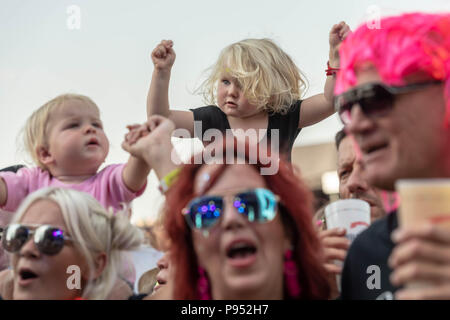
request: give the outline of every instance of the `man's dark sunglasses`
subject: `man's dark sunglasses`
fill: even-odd
[[[406,93],[425,88],[429,86],[443,83],[443,80],[436,80],[419,83],[410,84],[402,86],[389,86],[382,83],[368,83],[354,88],[342,94],[335,97],[334,102],[335,109],[344,125],[348,125],[351,121],[351,112],[354,105],[358,104],[365,116],[370,117],[384,116],[392,110],[395,98],[397,95]]]

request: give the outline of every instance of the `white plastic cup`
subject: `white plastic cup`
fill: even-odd
[[[367,228],[370,224],[370,205],[365,201],[357,199],[347,199],[336,201],[325,207],[325,216],[328,229],[337,228],[342,228],[346,229],[346,237],[352,242],[358,234]]]
[[[357,199],[346,199],[333,202],[325,207],[325,214],[327,229],[342,228],[346,230],[346,236],[352,243],[358,234],[365,230],[370,224],[370,205],[365,201]],[[338,291],[341,292],[341,278],[339,274],[336,277]],[[334,263],[339,266],[343,266],[343,262],[339,260],[335,260]]]

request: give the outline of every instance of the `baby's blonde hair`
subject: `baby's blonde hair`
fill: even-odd
[[[113,213],[104,209],[96,199],[86,193],[70,189],[50,187],[38,190],[30,195],[23,201],[16,214],[13,223],[18,223],[31,205],[39,200],[49,200],[55,202],[60,208],[68,232],[74,240],[73,244],[86,260],[90,271],[90,279],[82,290],[82,297],[86,299],[106,299],[111,292],[118,277],[118,271],[121,261],[121,252],[137,249],[143,241],[143,234],[138,228],[130,224],[124,212]],[[99,277],[92,279],[95,268],[95,256],[102,252],[107,254],[107,263]]]
[[[24,128],[23,129],[23,136],[25,149],[35,163],[40,167],[45,170],[47,169],[45,165],[40,162],[38,154],[38,148],[43,147],[48,148],[48,124],[51,113],[57,109],[65,105],[66,101],[77,99],[95,107],[98,111],[97,105],[87,96],[76,94],[63,94],[54,98],[43,105],[38,109],[28,118]]]
[[[221,76],[225,75],[229,75],[237,80],[245,97],[253,104],[269,113],[286,113],[294,102],[301,98],[307,86],[306,79],[289,56],[278,46],[271,39],[247,39],[234,43],[223,49],[215,65],[210,68],[210,75],[202,84],[198,90],[202,93],[207,103],[214,104],[216,100],[217,83]]]

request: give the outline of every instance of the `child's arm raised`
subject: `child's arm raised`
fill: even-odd
[[[149,118],[146,124],[138,126],[133,126],[131,132],[127,135],[122,147],[134,157],[144,160],[149,169],[153,169],[159,179],[161,179],[173,170],[176,169],[181,162],[173,148],[171,141],[171,135],[176,125],[170,120],[161,116],[156,115]]]
[[[153,115],[160,115],[172,120],[177,128],[183,128],[189,130],[192,135],[194,131],[194,120],[193,113],[189,111],[178,111],[170,110],[168,94],[171,71],[176,56],[173,47],[173,42],[170,40],[163,40],[152,52],[151,56],[154,65],[154,69],[150,86],[147,98],[147,115],[149,119]]]
[[[300,113],[299,128],[312,125],[326,118],[335,112],[333,104],[334,84],[335,86],[336,75],[334,74],[327,77],[323,94],[315,95],[304,100],[301,106]],[[351,31],[348,25],[344,22],[341,22],[333,26],[330,32],[329,37],[330,48],[329,57],[329,66],[332,68],[339,68],[339,47],[341,43]]]

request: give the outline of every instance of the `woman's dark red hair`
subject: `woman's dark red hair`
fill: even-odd
[[[283,208],[280,213],[289,215],[281,218],[288,233],[293,236],[294,257],[298,270],[298,279],[301,290],[300,299],[325,299],[329,297],[330,289],[327,279],[327,274],[323,266],[323,254],[321,245],[312,222],[312,194],[307,187],[294,172],[290,164],[280,158],[278,171],[272,175],[262,175],[269,189],[279,196]],[[191,231],[182,214],[182,210],[195,196],[193,187],[197,172],[204,164],[185,164],[177,181],[166,194],[166,205],[164,213],[165,228],[171,241],[171,262],[175,268],[174,291],[174,299],[199,299],[197,287],[198,275],[198,264],[192,241]],[[270,166],[270,164],[262,164],[258,154],[256,164],[251,164],[248,143],[244,153],[237,150],[236,143],[229,148],[234,149],[235,157],[244,158],[246,162],[260,172],[261,168]],[[216,180],[224,171],[226,167],[234,164],[224,164],[214,172],[209,185],[212,186]],[[224,143],[223,151],[224,161],[227,150],[226,143]],[[285,287],[284,291],[286,300],[290,298]]]

